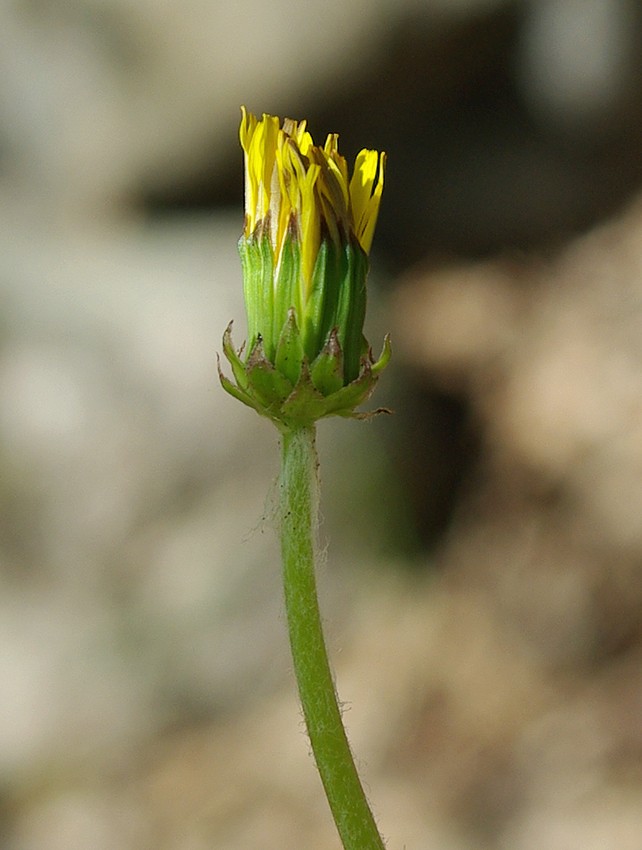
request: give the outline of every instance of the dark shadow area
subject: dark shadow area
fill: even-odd
[[[395,400],[396,412],[394,434],[389,436],[389,450],[401,487],[413,512],[412,521],[416,534],[414,540],[425,549],[432,550],[448,530],[454,513],[476,467],[480,450],[480,435],[473,419],[468,401],[464,396],[447,393],[426,380],[425,374],[409,373],[403,377],[403,398]]]

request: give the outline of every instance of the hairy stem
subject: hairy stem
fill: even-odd
[[[335,688],[326,650],[318,604],[315,575],[315,555],[318,509],[318,464],[315,443],[315,426],[291,429],[283,434],[280,488],[280,525],[286,610],[291,648],[299,694],[312,749],[332,813],[345,850],[385,850],[356,770],[342,721]]]

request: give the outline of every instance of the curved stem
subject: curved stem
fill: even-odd
[[[300,699],[313,752],[331,810],[345,850],[386,850],[376,826],[355,767],[343,724],[326,650],[318,604],[315,576],[315,550],[318,510],[318,464],[315,443],[315,427],[295,428],[284,433],[280,485],[280,524],[286,611],[292,654]]]

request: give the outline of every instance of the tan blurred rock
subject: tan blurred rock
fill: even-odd
[[[590,665],[642,640],[642,313],[642,205],[638,202],[614,221],[575,241],[554,260],[517,265],[501,261],[415,275],[404,285],[397,303],[397,338],[405,348],[405,356],[430,376],[431,380],[466,399],[482,432],[482,449],[478,468],[443,551],[442,563],[457,582],[482,588],[501,618],[511,623],[517,638],[539,653],[545,664]]]

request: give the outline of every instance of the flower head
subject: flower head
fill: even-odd
[[[260,120],[243,108],[239,138],[245,155],[245,226],[239,245],[243,269],[249,340],[247,362],[232,363],[229,333],[223,347],[233,366],[237,384],[234,395],[279,422],[311,421],[334,412],[349,416],[370,393],[376,375],[390,359],[388,341],[382,359],[374,364],[362,334],[365,311],[368,259],[383,190],[385,154],[366,149],[358,153],[351,178],[346,161],[339,153],[337,134],[329,134],[323,147],[315,145],[304,121],[284,120],[282,127],[277,117],[264,115]],[[325,401],[359,381],[363,383],[359,400],[353,401],[356,392],[345,393],[347,404],[335,409]],[[262,376],[263,394],[247,376],[258,369]],[[301,406],[303,387],[310,398]],[[325,400],[322,406],[312,404],[312,398]]]
[[[279,258],[288,228],[295,227],[302,245],[302,284],[309,289],[323,232],[339,243],[355,237],[366,254],[370,251],[383,188],[385,154],[363,149],[356,159],[353,177],[349,178],[346,160],[338,152],[338,134],[329,134],[323,147],[315,146],[304,121],[285,120],[281,129],[278,117],[266,115],[260,120],[244,109],[239,134],[245,162],[245,238],[249,237],[258,227],[268,229],[275,258]]]

